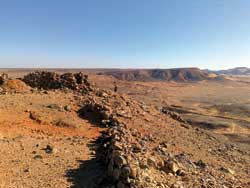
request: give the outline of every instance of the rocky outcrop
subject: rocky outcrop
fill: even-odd
[[[89,88],[90,84],[88,80],[88,76],[83,74],[82,72],[76,73],[75,74],[71,73],[65,73],[61,75],[54,72],[38,71],[37,72],[31,73],[25,76],[24,75],[23,81],[30,86],[35,88],[44,89],[61,89],[66,88],[74,90],[85,89]]]

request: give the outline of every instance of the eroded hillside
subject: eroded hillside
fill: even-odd
[[[195,81],[199,81],[211,79],[209,75],[209,74],[206,73],[197,68],[180,68],[176,69],[148,69],[132,70],[134,69],[128,70],[108,70],[98,73],[101,75],[109,75],[121,80],[134,81],[175,81],[180,82]]]
[[[90,79],[82,74],[67,74],[61,75],[43,72],[28,75],[24,80],[29,86],[19,80],[12,80],[4,79],[1,89],[0,102],[0,134],[1,156],[0,169],[0,187],[8,188],[23,187],[70,187],[74,188],[81,187],[163,187],[249,187],[250,159],[248,150],[241,149],[235,144],[228,141],[224,136],[194,127],[170,114],[166,113],[152,105],[133,99],[125,94],[97,88]]]

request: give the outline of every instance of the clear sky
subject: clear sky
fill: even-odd
[[[227,68],[239,66],[250,66],[250,0],[245,0],[0,0],[0,67],[57,67],[102,68],[160,68],[183,67],[195,67],[215,69]]]

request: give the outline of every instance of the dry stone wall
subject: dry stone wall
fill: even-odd
[[[88,76],[83,74],[82,72],[76,73],[75,74],[71,73],[65,73],[61,75],[57,73],[53,72],[39,71],[32,73],[27,74],[29,75],[24,76],[23,81],[30,86],[35,88],[44,89],[59,89],[66,88],[74,90],[82,89],[85,88],[90,87],[90,84],[88,80]]]
[[[144,181],[150,176],[146,174],[147,162],[142,160],[145,156],[143,155],[148,151],[146,144],[142,144],[138,142],[144,139],[148,140],[152,139],[150,136],[146,138],[142,138],[142,134],[135,129],[128,128],[126,124],[123,120],[126,119],[130,119],[134,112],[128,107],[131,102],[130,100],[123,96],[99,90],[95,92],[95,97],[92,96],[84,102],[83,107],[79,111],[80,116],[88,118],[92,115],[96,118],[96,122],[103,126],[108,127],[107,131],[103,132],[102,139],[103,141],[100,147],[102,161],[105,161],[106,170],[106,178],[96,187],[113,188],[138,188],[147,186],[152,187],[150,182]],[[133,107],[134,111],[138,111],[134,105]]]

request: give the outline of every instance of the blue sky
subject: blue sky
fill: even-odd
[[[57,67],[102,68],[161,68],[184,67],[194,67],[218,69],[240,66],[250,66],[250,1],[245,0],[139,0],[13,0],[0,0],[0,67]]]

